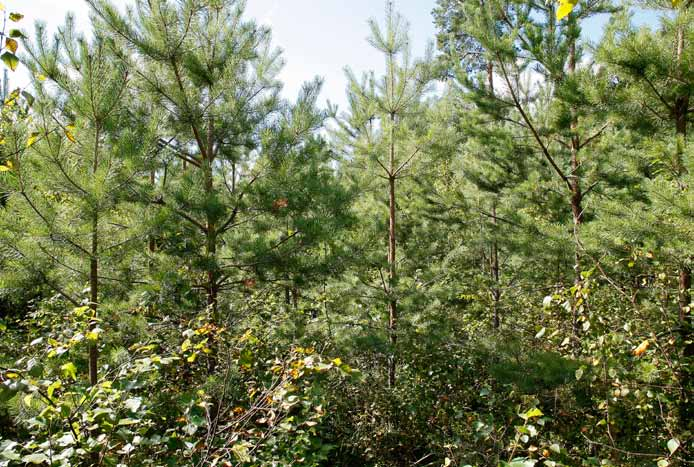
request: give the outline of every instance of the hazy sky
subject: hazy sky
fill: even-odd
[[[286,63],[281,78],[285,84],[285,95],[293,99],[302,83],[317,75],[324,78],[323,98],[339,104],[343,108],[346,83],[344,68],[347,64],[358,73],[372,69],[379,70],[383,68],[382,57],[367,44],[366,39],[369,33],[366,21],[373,16],[382,20],[385,9],[385,1],[379,0],[247,0],[247,15],[272,27],[274,44],[283,49]],[[2,0],[8,10],[22,12],[25,16],[20,26],[30,33],[36,20],[45,21],[51,30],[61,24],[68,10],[74,13],[81,28],[88,31],[89,10],[84,0]],[[422,55],[428,41],[433,40],[435,33],[431,13],[436,0],[395,0],[396,8],[409,20],[414,55]],[[605,19],[592,20],[583,34],[594,40],[599,37]],[[21,71],[10,76],[12,87],[25,85],[28,81],[26,74]],[[124,3],[128,0],[114,0]]]

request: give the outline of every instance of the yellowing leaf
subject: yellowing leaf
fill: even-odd
[[[529,410],[523,415],[526,415],[522,418],[526,419],[530,419],[530,418],[543,416],[543,413],[538,408],[534,408]]]
[[[636,356],[640,356],[646,352],[650,345],[650,341],[648,340],[644,340],[635,350],[634,348],[633,354]]]
[[[73,362],[69,362],[61,366],[61,369],[63,373],[66,377],[70,377],[71,379],[76,380],[77,378],[77,369]]]
[[[569,15],[573,10],[578,0],[559,0],[559,7],[556,13],[557,20],[560,20]]]
[[[8,161],[6,164],[8,165],[0,165],[0,172],[7,172],[12,170],[11,162]]]
[[[65,133],[66,137],[73,143],[76,143],[77,141],[73,135],[69,130],[66,130]]]
[[[676,8],[680,6],[682,0],[672,0],[672,4],[673,8]]]
[[[17,56],[10,52],[6,52],[1,55],[0,54],[0,58],[6,66],[10,68],[13,72],[16,70],[19,64],[19,60]]]
[[[88,306],[80,306],[82,307],[77,307],[73,309],[73,311],[77,317],[81,316],[89,310],[91,308]]]
[[[18,43],[15,39],[11,38],[7,37],[9,38],[6,38],[6,43],[5,45],[8,50],[10,50],[14,55],[17,51],[18,47]]]
[[[32,133],[28,139],[27,140],[27,145],[26,143],[27,148],[32,146],[38,139],[38,133]]]
[[[54,391],[62,386],[61,380],[57,380],[48,386],[47,390],[47,394],[50,400],[53,398]]]
[[[45,81],[48,78],[44,75],[42,74],[38,74],[40,75],[37,75],[37,79],[41,82]]]
[[[25,17],[23,16],[25,15],[16,12],[12,12],[9,16],[9,19],[14,22],[18,22]]]

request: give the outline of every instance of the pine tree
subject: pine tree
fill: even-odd
[[[28,44],[29,68],[33,75],[37,97],[34,107],[33,119],[24,136],[11,141],[19,156],[13,159],[12,189],[2,214],[4,250],[11,252],[12,262],[6,265],[11,275],[14,271],[31,271],[76,307],[82,304],[81,292],[86,282],[89,292],[86,302],[91,310],[89,365],[89,381],[94,386],[98,377],[98,310],[131,282],[121,272],[124,253],[138,239],[131,226],[134,220],[129,204],[137,200],[147,147],[139,139],[147,134],[147,129],[132,119],[124,106],[129,94],[127,70],[115,62],[108,39],[98,34],[89,42],[74,30],[74,19],[69,17],[50,44],[44,26],[37,26],[35,42]]]
[[[646,167],[643,185],[647,200],[634,203],[635,209],[625,214],[623,207],[609,206],[606,210],[613,222],[610,231],[615,238],[635,238],[649,246],[678,271],[677,301],[677,327],[683,343],[683,372],[681,376],[685,390],[681,402],[682,410],[680,416],[683,421],[691,418],[691,389],[687,390],[687,385],[692,376],[687,360],[694,357],[693,328],[691,310],[692,297],[691,292],[694,237],[692,233],[692,165],[691,124],[694,120],[694,107],[691,100],[694,87],[694,8],[689,1],[678,6],[664,1],[654,5],[670,12],[669,16],[662,15],[658,31],[632,25],[627,12],[613,17],[598,51],[598,56],[610,79],[607,99],[622,125],[640,136],[638,147],[642,164]]]
[[[502,1],[471,1],[451,5],[441,2],[439,16],[458,20],[444,22],[454,35],[450,50],[462,50],[458,43],[474,45],[476,60],[490,64],[487,75],[495,81],[478,79],[477,75],[469,75],[463,70],[456,77],[477,109],[488,117],[512,124],[523,131],[527,144],[548,165],[557,185],[554,189],[561,190],[571,214],[573,251],[574,287],[580,288],[581,272],[589,266],[583,258],[580,230],[586,219],[585,200],[600,182],[599,174],[591,168],[599,166],[598,160],[591,160],[591,146],[603,133],[607,127],[594,113],[586,88],[591,81],[592,71],[589,66],[579,67],[583,51],[579,39],[581,22],[591,15],[610,10],[605,3],[599,1],[582,3],[561,23],[556,18],[555,3]],[[577,347],[581,320],[585,320],[576,301],[572,311],[572,331]]]
[[[219,323],[218,296],[229,280],[220,263],[225,236],[240,223],[248,208],[244,199],[265,171],[257,156],[262,137],[278,104],[279,83],[274,79],[281,65],[279,52],[270,47],[270,30],[243,19],[243,2],[233,0],[214,2],[191,0],[177,3],[163,0],[136,2],[124,17],[111,2],[100,0],[91,0],[90,5],[112,33],[133,49],[135,55],[121,58],[129,63],[142,95],[164,110],[170,121],[161,129],[160,140],[181,162],[156,202],[184,223],[186,235],[190,237],[192,248],[184,262],[194,276],[201,275],[192,286],[204,290],[206,301],[215,322]]]
[[[398,214],[398,182],[411,168],[413,162],[426,147],[426,131],[422,121],[426,111],[424,99],[427,94],[431,80],[431,72],[428,66],[429,56],[418,62],[411,59],[409,39],[405,20],[393,10],[393,4],[388,2],[384,30],[373,19],[369,23],[371,34],[368,40],[371,46],[383,54],[385,59],[385,75],[377,79],[373,72],[358,79],[348,68],[347,73],[349,82],[348,91],[349,110],[347,115],[339,121],[342,131],[343,142],[354,162],[362,164],[366,170],[378,170],[380,178],[387,182],[388,210],[387,274],[383,275],[379,268],[382,290],[386,298],[388,314],[388,337],[390,345],[388,360],[388,385],[394,387],[396,380],[396,349],[398,334],[398,260],[397,256],[398,234],[397,220]]]

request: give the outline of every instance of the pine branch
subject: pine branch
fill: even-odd
[[[189,222],[200,229],[203,233],[207,233],[207,228],[203,224],[184,212],[178,209],[168,205],[162,198],[154,200],[150,203],[159,205],[166,206],[170,209],[176,214]]]
[[[517,109],[528,127],[531,131],[537,143],[539,144],[543,154],[546,159],[554,169],[557,174],[564,182],[570,191],[572,189],[571,182],[569,179],[558,166],[549,152],[547,147],[542,140],[539,134],[526,113],[522,105],[519,101],[517,96],[508,76],[505,65],[499,54],[497,52],[497,58],[505,81],[511,94],[512,98]]]

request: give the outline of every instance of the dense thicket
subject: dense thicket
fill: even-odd
[[[388,1],[384,21],[371,20],[368,43],[384,56],[384,72],[358,76],[348,67],[347,109],[319,109],[320,78],[306,82],[294,103],[281,97],[281,53],[272,47],[270,30],[245,17],[241,0],[135,0],[126,12],[110,0],[91,0],[93,35],[83,38],[69,15],[52,39],[39,24],[32,38],[15,28],[2,32],[5,64],[14,70],[19,43],[33,84],[6,96],[0,129],[0,466],[194,465],[259,466],[687,466],[694,449],[692,270],[694,259],[694,153],[690,127],[694,118],[694,10],[691,2],[663,0],[638,3],[654,19],[648,26],[634,26],[630,8],[607,1],[438,0],[432,15],[438,31],[436,50],[414,59],[406,21]],[[581,33],[591,16],[609,18],[600,41],[588,42]],[[11,24],[22,14],[6,12]]]

